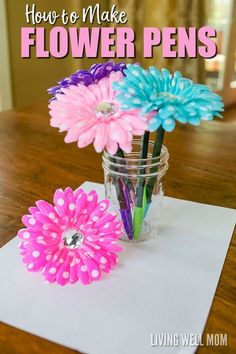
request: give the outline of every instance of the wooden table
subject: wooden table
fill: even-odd
[[[27,108],[0,113],[0,245],[3,245],[16,235],[17,230],[22,227],[21,216],[27,212],[27,207],[33,205],[36,200],[44,198],[50,201],[56,188],[69,186],[75,188],[86,180],[103,183],[103,173],[101,165],[101,156],[95,153],[92,147],[79,150],[75,144],[64,144],[62,135],[57,130],[50,127],[47,107],[46,103],[40,103]],[[225,207],[236,208],[236,109],[225,113],[225,121],[204,122],[200,127],[195,127],[179,125],[172,134],[166,134],[165,142],[170,152],[170,166],[166,182],[166,192],[168,196],[217,205]],[[198,353],[235,353],[236,347],[236,284],[235,280],[236,266],[236,231],[234,234],[206,326],[205,333],[228,333],[228,347],[200,347]],[[34,354],[73,353],[74,351],[50,342],[2,323],[0,327],[0,354]]]

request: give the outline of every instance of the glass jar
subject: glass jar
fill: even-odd
[[[103,158],[104,179],[106,196],[110,201],[112,210],[118,213],[123,224],[124,234],[121,239],[131,242],[140,242],[151,238],[157,235],[161,219],[161,209],[164,192],[163,186],[164,178],[168,169],[168,162],[169,154],[167,149],[164,145],[162,146],[161,155],[157,157],[153,157],[154,142],[149,140],[147,158],[143,159],[138,158],[140,157],[141,140],[134,140],[132,144],[132,153],[124,153],[120,151],[114,156],[104,151]]]

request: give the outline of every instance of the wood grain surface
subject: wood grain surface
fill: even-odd
[[[43,102],[21,109],[0,113],[0,247],[16,235],[17,230],[22,227],[21,216],[27,212],[27,208],[39,199],[45,199],[51,201],[55,188],[70,186],[75,189],[86,180],[103,183],[103,173],[101,165],[101,156],[95,153],[92,147],[79,150],[75,144],[64,144],[63,139],[63,134],[59,134],[57,130],[49,126],[49,120],[47,104]],[[179,125],[172,134],[166,134],[165,141],[170,153],[170,165],[166,181],[165,195],[178,198],[232,208],[236,208],[236,107],[225,112],[225,119],[221,121],[203,122],[201,126],[195,127]],[[200,347],[197,352],[201,354],[222,353],[236,353],[236,284],[235,280],[236,268],[236,231],[233,236],[212,306],[205,329],[204,336],[208,333],[228,333],[228,347]],[[74,351],[1,323],[0,328],[0,354],[59,354],[76,353]]]

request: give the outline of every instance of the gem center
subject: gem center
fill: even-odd
[[[115,112],[116,111],[116,107],[115,104],[108,102],[102,102],[98,104],[96,108],[96,113],[100,114],[104,116],[109,116]]]
[[[158,95],[161,96],[165,98],[167,98],[171,100],[175,100],[178,99],[178,96],[175,95],[169,92],[162,92]]]
[[[82,247],[84,240],[84,236],[76,229],[67,229],[69,230],[65,230],[62,234],[62,238],[64,242],[64,246],[68,247],[66,248],[74,249]]]

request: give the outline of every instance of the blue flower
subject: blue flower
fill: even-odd
[[[146,70],[136,64],[130,64],[124,71],[125,75],[120,82],[115,82],[113,88],[118,92],[116,98],[121,104],[122,110],[127,110],[137,108],[141,108],[141,113],[145,115],[150,112],[156,111],[149,123],[149,130],[154,131],[160,127],[167,131],[172,131],[175,127],[177,121],[181,123],[189,123],[193,125],[199,125],[201,120],[212,120],[215,116],[222,117],[219,112],[223,112],[223,103],[220,96],[212,92],[208,86],[194,83],[190,80],[182,77],[181,73],[177,71],[172,75],[167,69],[157,70],[154,66]]]

